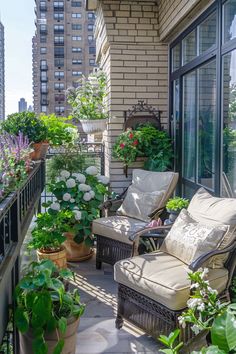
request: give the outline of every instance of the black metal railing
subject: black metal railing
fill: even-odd
[[[0,203],[0,349],[2,342],[5,346],[4,353],[10,354],[11,350],[15,354],[19,354],[19,345],[18,336],[14,326],[13,313],[14,304],[13,295],[13,291],[19,279],[19,260],[20,250],[25,236],[34,214],[40,208],[41,194],[44,188],[45,178],[45,163],[38,163],[22,186],[16,192],[12,193]],[[9,328],[9,323],[11,324]]]

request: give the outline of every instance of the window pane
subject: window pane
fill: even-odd
[[[172,72],[178,69],[179,69],[180,65],[180,44],[177,44],[172,50],[172,54],[171,52],[172,58]]]
[[[173,81],[173,101],[172,105],[173,109],[171,123],[171,134],[174,140],[174,144],[175,160],[175,170],[178,170],[180,165],[179,146],[180,148],[179,133],[179,119],[180,117],[179,112],[180,92],[180,80],[178,79]]]
[[[183,65],[187,64],[187,63],[195,58],[197,53],[196,52],[196,32],[195,30],[193,31],[183,39],[182,45],[183,55]]]
[[[197,114],[198,118],[198,183],[214,190],[215,162],[216,129],[216,61],[214,60],[198,69],[198,110]]]
[[[199,54],[203,54],[202,53],[216,44],[216,12],[215,12],[209,16],[206,20],[199,25]]]
[[[194,71],[184,76],[183,81],[183,177],[184,177],[190,180],[195,181],[195,168],[196,152],[195,145],[196,137],[195,139],[196,133],[196,72]]]
[[[223,171],[225,174],[225,176],[230,185],[235,197],[236,197],[236,49],[230,53],[224,56],[223,61],[223,123]]]
[[[236,38],[236,0],[228,0],[223,6],[223,19],[224,23],[223,28],[223,38],[224,42],[226,42],[234,38]]]

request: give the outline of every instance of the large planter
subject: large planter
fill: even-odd
[[[171,210],[167,208],[167,212],[169,213],[169,218],[164,221],[164,225],[172,225],[174,223],[181,211],[181,209],[177,210],[178,211]]]
[[[84,132],[84,133],[89,134],[93,134],[98,132],[102,132],[106,130],[107,128],[107,119],[100,119],[94,120],[90,119],[92,120],[80,120],[81,126],[82,124],[82,128]]]
[[[38,143],[34,143],[33,146],[34,150],[30,155],[31,159],[35,161],[39,160],[43,160],[47,157],[46,156],[48,150],[49,144],[46,142],[42,142]]]
[[[83,261],[87,260],[93,256],[93,250],[92,248],[88,246],[83,242],[79,244],[74,241],[75,234],[71,233],[68,232],[64,234],[66,238],[66,240],[63,244],[65,248],[67,261],[74,262],[79,261]]]
[[[51,261],[55,263],[56,266],[60,269],[68,268],[67,267],[66,255],[66,251],[64,247],[62,247],[62,249],[60,251],[56,252],[47,252],[47,253],[40,250],[37,250],[37,254],[38,260],[46,259],[50,259]]]
[[[75,354],[76,348],[76,337],[77,331],[79,324],[79,319],[74,319],[74,318],[68,320],[67,328],[66,332],[63,336],[57,331],[58,332],[55,331],[51,333],[46,333],[45,336],[45,340],[48,346],[48,354],[52,354],[56,345],[58,341],[58,337],[64,339],[65,343],[62,351],[61,354]],[[24,334],[20,334],[20,354],[34,354],[32,347],[33,337],[32,331],[31,330]]]

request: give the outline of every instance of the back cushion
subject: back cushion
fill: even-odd
[[[173,180],[176,176],[178,176],[176,173],[172,172],[157,172],[149,171],[138,169],[134,170],[133,169],[132,185],[139,190],[143,192],[164,191],[166,191],[170,186]]]

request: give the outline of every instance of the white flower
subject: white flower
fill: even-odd
[[[76,183],[74,179],[73,178],[69,178],[66,182],[66,183],[67,188],[74,188],[76,185]]]
[[[71,195],[68,193],[66,193],[64,194],[62,199],[65,201],[69,201],[71,199]]]
[[[60,209],[60,204],[56,202],[52,203],[50,207],[52,210],[59,211]]]
[[[197,309],[201,312],[205,310],[205,305],[206,304],[202,303],[201,304],[197,306]]]
[[[96,176],[98,174],[98,170],[96,166],[92,166],[88,167],[85,171],[88,175],[91,175]]]
[[[213,289],[209,286],[208,285],[207,289],[209,293],[217,295],[218,293],[219,292],[215,289]]]
[[[190,287],[190,289],[195,289],[199,288],[199,284],[197,283],[193,283]]]
[[[207,277],[207,275],[209,272],[208,268],[204,268],[201,274],[200,273],[200,278],[203,279]]]
[[[202,304],[202,300],[198,298],[190,298],[187,302],[187,306],[191,309],[193,309],[198,306]]]
[[[105,185],[107,185],[109,183],[110,179],[106,176],[101,175],[99,176],[98,177],[98,181]]]
[[[183,328],[187,327],[186,326],[185,320],[184,317],[180,316],[178,318],[179,323],[182,327]]]
[[[64,178],[69,178],[70,176],[70,172],[66,171],[67,170],[62,170],[60,174],[61,177]]]
[[[88,185],[81,183],[79,186],[79,190],[83,192],[89,192],[91,189],[92,188]]]
[[[73,173],[72,176],[75,177],[77,182],[82,183],[82,184],[86,182],[86,178],[83,174],[79,173]]]
[[[89,193],[92,199],[93,198],[95,197],[95,193],[92,189]]]
[[[81,220],[82,215],[81,212],[82,211],[76,210],[75,213],[75,218],[77,221]]]
[[[70,201],[70,203],[75,203],[75,199],[73,198],[71,198]]]
[[[92,198],[90,193],[88,192],[84,194],[83,199],[86,201],[90,201]]]
[[[79,210],[78,206],[75,206],[73,212],[76,212],[74,211]]]
[[[191,328],[192,330],[195,334],[195,335],[199,334],[201,330],[198,326],[194,324]]]

